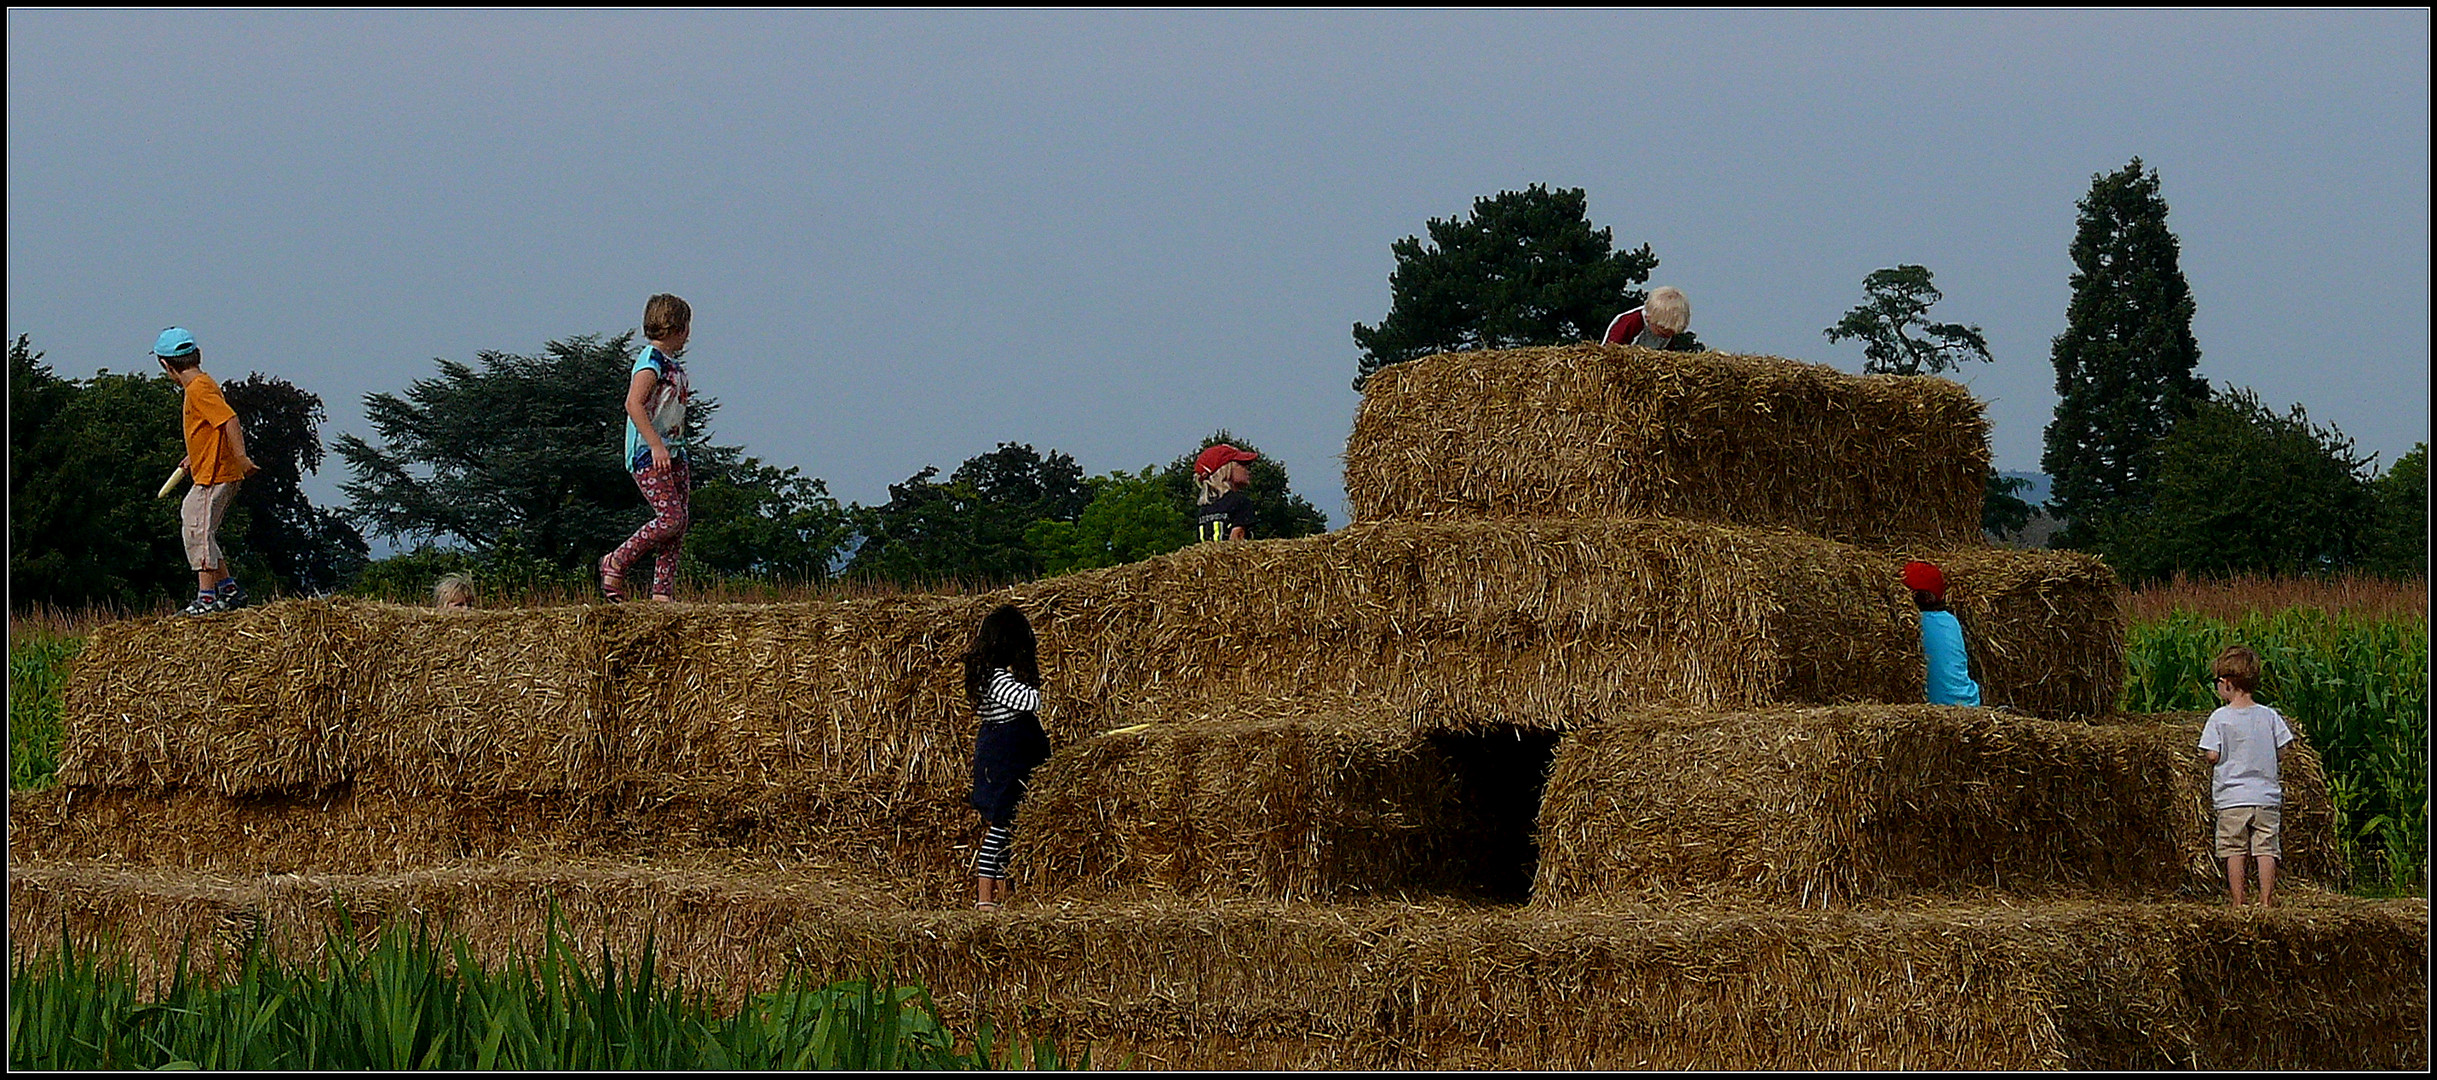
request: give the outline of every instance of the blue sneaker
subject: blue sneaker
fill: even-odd
[[[217,584],[214,591],[221,610],[232,610],[242,605],[246,598],[244,590],[234,577],[228,577]]]
[[[179,614],[193,616],[217,613],[229,610],[215,594],[199,594],[189,605],[180,610]]]

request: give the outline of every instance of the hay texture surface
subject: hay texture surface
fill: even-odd
[[[1281,716],[1197,717],[1085,740],[1062,749],[1036,773],[1016,831],[1016,875],[1020,886],[1060,896],[1142,893],[1323,901],[1448,884],[1461,878],[1469,831],[1461,772],[1431,740],[1387,715],[1366,724],[1339,712]]]
[[[1383,368],[1368,380],[1345,451],[1347,503],[1355,521],[1441,517],[1666,517],[1790,529],[1861,544],[1923,543],[1947,547],[1978,543],[1988,455],[1984,409],[1961,385],[1936,377],[1852,376],[1825,366],[1765,357],[1585,345],[1436,355]]]
[[[1559,744],[1540,819],[1535,905],[1739,896],[1814,908],[1914,893],[2211,896],[2223,891],[2213,854],[2208,766],[2195,750],[2202,720],[2193,716],[2142,717],[2104,725],[2042,721],[1983,708],[1850,706],[1709,715],[1654,709],[1573,731]],[[2340,874],[2323,770],[2305,744],[2286,760],[2283,880],[2328,880]]]
[[[1638,906],[1555,912],[1434,904],[1145,901],[1105,904],[1019,904],[996,914],[875,909],[814,876],[590,863],[465,868],[407,875],[232,878],[71,864],[10,869],[9,935],[13,960],[107,931],[128,943],[156,977],[191,939],[200,969],[225,969],[251,935],[308,955],[345,907],[365,934],[386,914],[458,929],[482,958],[532,955],[555,908],[579,955],[637,956],[649,934],[665,971],[728,1002],[770,985],[790,967],[845,978],[882,968],[926,986],[954,1024],[981,1014],[1095,1048],[1094,1059],[1161,1067],[1407,1067],[1811,1069],[2426,1068],[2426,902],[2368,902],[2297,887],[2282,908],[2235,910],[2211,903],[2044,902],[2007,907],[1920,905],[1822,912],[1751,906]]]
[[[407,794],[597,792],[701,796],[766,786],[869,799],[963,784],[974,733],[959,663],[980,616],[1002,601],[1026,610],[1043,644],[1044,724],[1058,744],[1131,723],[1204,711],[1214,702],[1325,691],[1450,730],[1501,724],[1557,730],[1651,702],[1735,709],[1779,702],[1918,701],[1924,691],[1917,614],[1899,581],[1901,557],[1796,534],[1656,520],[1389,523],[1299,540],[1200,546],[1139,563],[1034,582],[985,595],[762,605],[629,605],[460,614],[349,601],[288,601],[209,618],[130,620],[94,632],[67,684],[61,782],[90,787],[196,787],[233,796],[367,781]],[[2116,589],[2102,563],[2079,555],[1971,549],[1948,557],[1953,594],[1984,660],[1984,701],[2056,718],[2098,715],[2111,706],[2122,676]]]

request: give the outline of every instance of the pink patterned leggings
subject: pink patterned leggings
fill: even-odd
[[[685,530],[690,526],[690,469],[685,459],[675,459],[664,469],[647,468],[632,475],[656,515],[602,561],[603,575],[624,579],[630,567],[645,553],[653,555],[654,568],[652,590],[655,595],[672,594]]]

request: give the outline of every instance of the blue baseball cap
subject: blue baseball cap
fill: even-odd
[[[173,326],[163,330],[158,337],[153,351],[157,357],[166,358],[180,357],[196,353],[199,349],[192,334],[182,328]]]

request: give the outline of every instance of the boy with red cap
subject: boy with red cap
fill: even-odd
[[[1912,561],[1904,566],[1903,577],[1921,613],[1921,632],[1927,668],[1927,699],[1930,704],[1980,706],[1980,688],[1968,654],[1961,625],[1945,604],[1946,583],[1939,568],[1930,562]]]
[[[1202,541],[1248,539],[1253,520],[1253,509],[1244,490],[1250,483],[1249,472],[1244,463],[1258,459],[1257,453],[1236,448],[1226,443],[1216,443],[1204,449],[1195,461],[1194,474],[1200,489],[1198,497],[1197,536]]]

